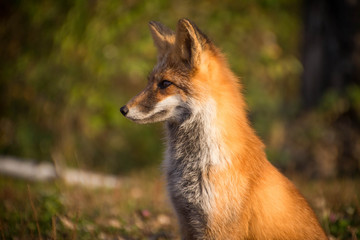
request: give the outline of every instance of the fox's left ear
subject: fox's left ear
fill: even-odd
[[[178,22],[177,29],[176,33],[175,48],[178,54],[181,58],[181,60],[187,63],[192,67],[196,67],[200,64],[201,60],[201,52],[203,51],[203,47],[207,40],[206,36],[202,33],[200,31],[197,26],[187,19],[180,19]]]
[[[174,44],[175,40],[175,33],[170,29],[165,26],[159,22],[154,21],[150,21],[149,24],[150,32],[151,32],[154,43],[158,50],[158,57],[161,58],[171,47]]]

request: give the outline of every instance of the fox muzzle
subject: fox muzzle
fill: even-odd
[[[124,107],[123,105],[120,109],[120,111],[125,117],[129,111],[129,110],[125,104]]]

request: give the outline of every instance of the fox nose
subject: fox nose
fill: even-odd
[[[125,117],[129,111],[129,110],[125,104],[124,106],[120,108],[120,111]]]

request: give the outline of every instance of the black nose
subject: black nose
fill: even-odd
[[[129,110],[125,104],[124,106],[120,108],[120,112],[125,116],[126,116]]]

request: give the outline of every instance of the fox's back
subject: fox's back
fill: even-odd
[[[264,169],[263,174],[256,181],[257,183],[254,188],[251,199],[248,205],[252,214],[249,223],[249,239],[294,239],[327,239],[315,215],[304,198],[290,181],[280,173],[269,162]]]

